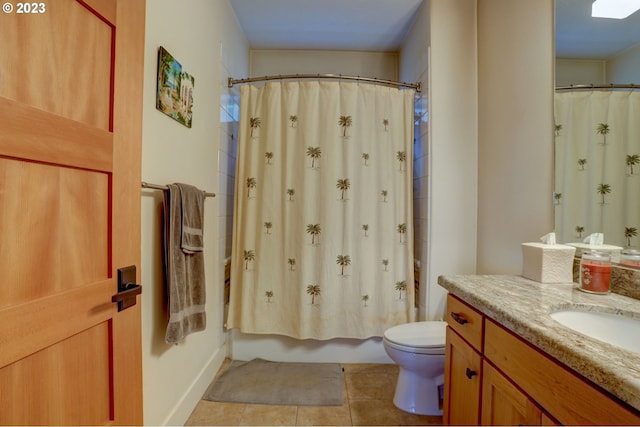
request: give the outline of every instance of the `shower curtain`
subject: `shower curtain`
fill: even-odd
[[[583,238],[593,233],[604,233],[605,243],[626,247],[638,245],[638,230],[640,222],[640,93],[632,91],[564,91],[555,95],[556,129],[555,141],[556,147],[556,158],[555,219],[559,242],[582,242]]]
[[[240,129],[237,160],[230,305],[227,326],[247,333],[284,335],[301,339],[362,338],[381,336],[388,327],[414,320],[412,160],[414,91],[365,84],[327,81],[271,82],[262,87],[241,86]]]

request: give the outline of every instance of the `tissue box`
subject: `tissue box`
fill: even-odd
[[[522,243],[523,265],[523,271],[522,275],[526,278],[543,283],[573,283],[573,261],[576,249],[575,247],[559,244],[553,245],[534,243]]]

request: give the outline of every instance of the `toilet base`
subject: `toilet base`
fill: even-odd
[[[429,378],[401,368],[399,374],[393,401],[395,406],[404,411],[415,414],[424,415],[441,416],[442,412],[440,394],[440,389],[444,381],[444,376],[440,375],[433,378]]]

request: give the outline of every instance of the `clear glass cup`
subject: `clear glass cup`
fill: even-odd
[[[601,294],[609,293],[610,289],[611,270],[612,270],[610,254],[606,252],[592,251],[586,251],[582,253],[580,266],[579,289],[586,292]]]

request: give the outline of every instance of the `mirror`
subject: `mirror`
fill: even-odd
[[[555,107],[556,130],[555,135],[555,227],[558,243],[578,243],[594,233],[604,233],[604,243],[622,248],[640,248],[640,10],[623,20],[590,17],[592,0],[556,0],[556,84]],[[558,87],[611,84],[626,85],[634,88],[581,89],[561,90]]]

